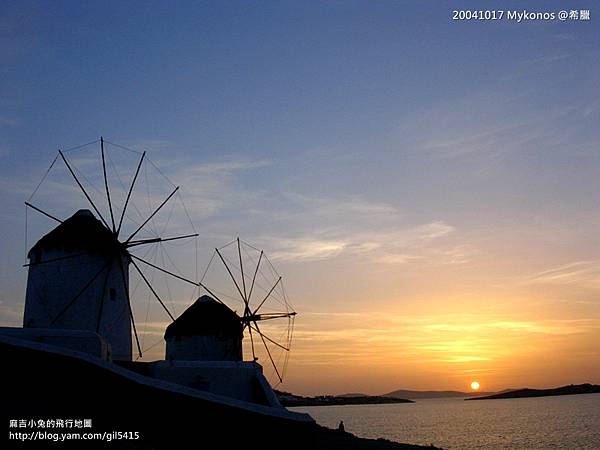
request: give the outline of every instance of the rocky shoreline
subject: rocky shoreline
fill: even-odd
[[[426,446],[400,443],[381,438],[375,439],[360,438],[350,433],[343,431],[330,429],[317,424],[318,429],[316,441],[317,445],[316,449],[323,450],[379,450],[443,450],[432,445]]]

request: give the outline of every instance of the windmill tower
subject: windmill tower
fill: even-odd
[[[206,295],[198,299],[180,316],[168,326],[165,333],[166,347],[166,360],[207,361],[242,361],[242,345],[243,329],[241,319],[236,313],[223,304]]]
[[[138,357],[142,357],[142,342],[138,336],[130,291],[130,267],[134,276],[132,284],[137,287],[142,281],[147,286],[148,294],[156,298],[170,319],[175,319],[162,299],[158,289],[152,285],[153,276],[147,276],[139,264],[197,287],[194,281],[171,272],[143,258],[149,253],[138,250],[163,243],[198,237],[197,233],[165,237],[173,212],[172,200],[180,188],[174,185],[168,196],[161,201],[150,198],[150,188],[146,182],[148,208],[143,213],[133,200],[136,182],[141,171],[148,180],[148,168],[146,155],[116,144],[111,146],[141,155],[128,188],[123,183],[121,175],[105,150],[105,140],[101,139],[69,150],[75,150],[100,142],[101,170],[96,170],[92,175],[99,176],[104,188],[104,193],[71,161],[60,150],[33,194],[25,204],[29,208],[59,224],[40,239],[28,252],[28,275],[23,325],[24,334],[35,340],[90,353],[105,358],[124,361],[132,361],[132,336],[135,341]],[[80,209],[67,219],[58,218],[61,214],[51,213],[30,202],[58,160],[62,160],[64,166],[91,209]],[[171,206],[168,218],[162,222],[157,216],[171,200]],[[111,193],[106,162],[113,166],[113,188]],[[132,209],[139,215],[134,219],[127,213]],[[148,230],[152,230],[149,237],[139,237],[140,233],[148,235]],[[114,187],[115,177],[122,189]],[[94,159],[90,157],[87,164],[93,166]],[[94,199],[91,189],[99,193]],[[62,197],[57,196],[53,200],[61,201]],[[173,184],[158,170],[168,183]]]
[[[280,406],[269,382],[276,384],[282,383],[287,363],[296,313],[287,299],[281,277],[274,268],[264,252],[238,238],[216,250],[197,285],[209,294],[200,297],[166,328],[164,338],[166,342],[165,360],[151,363],[148,370],[154,377],[181,384],[197,389],[254,403]]]
[[[266,364],[269,378],[276,384],[282,383],[289,355],[296,313],[287,297],[281,276],[263,251],[238,238],[216,249],[198,285],[211,295],[202,297],[171,325],[176,330],[177,322],[188,313],[198,316],[194,321],[202,326],[187,328],[195,334],[184,341],[189,345],[183,345],[183,336],[180,342],[173,342],[173,336],[168,327],[165,337],[167,341],[167,359],[207,360],[209,357],[220,356],[214,360],[247,360]],[[189,343],[210,344],[210,348],[219,349],[220,354],[212,354],[200,348],[192,348]],[[234,351],[245,336],[248,344],[240,357]],[[194,309],[201,313],[194,314]]]
[[[114,234],[109,230],[88,210],[80,210],[39,240],[28,253],[29,265],[23,327],[28,328],[46,328],[93,331],[99,334],[110,344],[112,358],[118,360],[131,360],[132,344],[131,323],[127,293],[128,289],[128,271],[130,259],[126,250],[120,246]]]

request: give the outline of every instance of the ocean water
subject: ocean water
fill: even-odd
[[[298,411],[307,412],[320,424],[335,428],[342,419],[347,431],[362,437],[376,438],[381,437],[400,442],[427,445],[431,444],[448,449],[600,449],[600,394],[577,395],[516,399],[467,401],[460,399],[427,399],[408,404],[306,407],[289,408]]]

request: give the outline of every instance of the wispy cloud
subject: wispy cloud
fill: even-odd
[[[266,167],[272,164],[271,160],[264,159],[259,160],[236,160],[217,162],[212,162],[195,165],[187,169],[184,173],[184,178],[195,175],[207,175],[211,176],[225,174],[232,174],[236,172],[245,171],[253,169]]]
[[[273,247],[277,249],[273,255],[273,259],[286,260],[303,260],[324,259],[342,255],[358,255],[369,258],[371,262],[390,264],[402,264],[412,261],[425,258],[428,253],[435,253],[439,256],[447,255],[454,262],[458,261],[457,255],[453,250],[431,245],[434,241],[447,236],[454,232],[454,227],[441,221],[435,221],[415,226],[378,227],[368,223],[357,226],[364,217],[355,217],[353,226],[326,227],[326,223],[321,231],[313,231],[302,229],[297,229],[294,236],[284,238],[270,237]],[[357,205],[345,212],[340,205],[336,205],[338,219],[344,224],[345,220],[351,221],[361,207]],[[304,213],[317,220],[322,215],[318,210]],[[467,260],[463,253],[461,261]],[[312,227],[319,229],[318,225]],[[370,208],[365,204],[365,209]]]
[[[401,264],[419,259],[423,260],[433,256],[438,262],[461,263],[469,260],[469,249],[456,243],[432,244],[454,233],[456,228],[440,219],[414,225],[409,224],[400,210],[391,204],[373,201],[357,196],[319,197],[309,196],[296,192],[277,191],[265,192],[259,189],[247,189],[243,179],[267,176],[266,171],[276,164],[272,160],[260,159],[230,158],[225,160],[194,163],[187,161],[171,161],[169,177],[185,187],[186,206],[194,219],[209,222],[205,227],[208,234],[243,233],[251,238],[259,245],[271,249],[270,255],[274,260],[305,261],[355,255],[367,257],[373,262],[385,264]],[[240,228],[235,231],[236,223]]]
[[[340,254],[350,246],[350,242],[324,240],[304,238],[296,239],[279,239],[273,245],[277,250],[273,253],[271,257],[276,260],[311,260],[328,258]]]
[[[524,65],[529,65],[550,64],[556,62],[561,61],[572,56],[566,53],[556,53],[554,54],[550,54],[536,57],[528,59],[523,62]]]
[[[348,364],[348,358],[384,364],[394,360],[396,355],[402,355],[402,361],[417,364],[459,365],[473,371],[486,371],[485,367],[474,367],[467,364],[494,362],[516,357],[539,347],[541,339],[551,339],[557,344],[588,335],[595,336],[600,332],[600,319],[559,319],[523,320],[507,317],[486,317],[475,314],[431,315],[425,316],[395,315],[369,311],[361,313],[347,312],[333,312],[326,315],[308,313],[304,323],[300,323],[294,346],[301,360],[298,364],[317,364],[326,360],[333,364]]]
[[[540,147],[551,148],[561,143],[568,142],[569,136],[565,136],[564,129],[559,133],[549,130],[548,123],[557,123],[578,112],[573,108],[569,107],[563,107],[540,112],[530,116],[506,119],[499,121],[491,117],[487,119],[473,118],[479,125],[475,128],[458,119],[446,119],[450,127],[443,127],[442,131],[447,128],[444,133],[439,131],[433,136],[424,138],[420,145],[422,151],[429,152],[432,156],[440,158],[451,158],[466,157],[475,155],[497,157],[515,152],[521,152]]]
[[[402,212],[394,206],[383,202],[373,202],[361,197],[311,197],[295,193],[282,193],[268,203],[262,195],[257,197],[254,207],[267,227],[261,231],[256,229],[252,230],[260,244],[272,249],[271,256],[275,260],[296,261],[304,261],[356,255],[369,258],[371,262],[390,264],[398,264],[425,257],[425,253],[434,252],[443,260],[466,261],[466,251],[454,248],[448,242],[438,247],[434,243],[452,234],[455,230],[453,226],[441,220],[436,220],[416,225],[409,225]]]
[[[142,149],[150,147],[158,148],[157,155],[150,155],[162,172],[158,172],[153,164],[147,163],[138,178],[125,226],[141,223],[166,197],[173,188],[162,176],[163,172],[173,183],[180,185],[186,209],[194,222],[202,224],[203,235],[214,245],[240,234],[269,251],[272,259],[298,262],[358,255],[378,264],[393,265],[429,261],[438,264],[461,264],[469,261],[473,251],[468,245],[449,238],[457,234],[454,226],[438,218],[420,221],[409,219],[396,205],[356,195],[316,196],[288,190],[279,190],[273,185],[269,191],[253,187],[253,180],[266,178],[278,162],[267,159],[232,156],[199,162],[183,157],[164,157],[161,149],[168,148],[169,142],[146,142],[136,141],[126,146]],[[38,194],[40,206],[67,216],[72,213],[67,206],[89,207],[59,160]],[[78,150],[68,156],[82,182],[101,211],[108,216],[98,154]],[[128,153],[121,160],[109,144],[109,183],[114,207],[118,215],[126,195],[128,186],[139,157]],[[156,235],[168,221],[171,230],[184,229],[188,222],[186,212],[174,199],[175,209],[168,205],[153,220],[151,234]],[[3,191],[27,197],[37,180],[19,183],[6,179],[0,186]]]
[[[528,283],[542,283],[565,284],[575,284],[579,286],[589,286],[596,287],[600,286],[600,260],[586,260],[582,261],[576,261],[539,272],[528,277],[525,281]]]
[[[388,145],[395,149],[400,147],[432,160],[462,160],[468,162],[470,169],[477,168],[482,173],[520,155],[538,152],[562,151],[566,148],[582,151],[590,151],[577,132],[586,124],[592,125],[586,112],[596,101],[593,97],[583,100],[577,104],[562,102],[550,107],[541,105],[540,98],[543,92],[541,88],[530,88],[526,90],[515,90],[513,85],[519,81],[512,80],[501,83],[489,90],[473,92],[451,102],[442,102],[407,117],[390,135]],[[555,53],[524,62],[523,67],[536,67],[552,64],[566,64],[570,55],[564,53]]]

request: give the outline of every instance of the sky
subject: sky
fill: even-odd
[[[24,205],[59,150],[104,138],[147,155],[173,184],[177,184],[198,234],[199,267],[206,267],[214,249],[238,236],[264,250],[284,279],[286,291],[298,313],[284,389],[300,394],[362,392],[376,395],[398,389],[466,389],[476,379],[484,390],[600,382],[600,136],[600,10],[594,2],[439,2],[435,1],[221,2],[56,2],[4,1],[0,6],[0,246],[0,324],[20,327],[25,294],[25,250],[54,225],[34,213],[25,214]],[[454,7],[551,12],[573,8],[590,10],[590,21],[452,21]],[[149,360],[161,358],[165,317],[141,301],[134,308],[156,343],[144,356]],[[40,188],[40,205],[75,212],[71,197],[51,195],[58,183]],[[72,153],[92,177],[99,173],[89,161],[97,143]],[[179,314],[194,298],[173,285],[172,300]],[[191,271],[190,245],[170,248]],[[155,171],[146,182],[170,184]],[[174,224],[184,230],[185,216],[175,214]],[[70,182],[62,166],[55,179]]]

